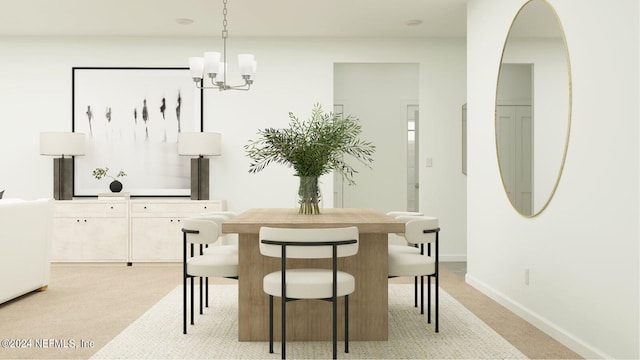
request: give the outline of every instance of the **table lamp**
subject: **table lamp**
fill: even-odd
[[[198,156],[191,159],[191,200],[209,200],[209,159],[204,156],[216,156],[221,155],[221,134],[208,132],[181,132],[178,136],[178,154],[185,156]]]
[[[54,182],[53,187],[54,199],[59,200],[71,200],[73,193],[73,160],[71,156],[85,155],[85,134],[73,132],[44,132],[40,134],[40,155],[61,156],[54,159],[54,174],[53,178]]]

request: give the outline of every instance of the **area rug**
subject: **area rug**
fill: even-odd
[[[196,315],[196,326],[189,325],[187,335],[182,334],[182,286],[173,290],[94,355],[93,359],[280,359],[279,342],[274,345],[275,354],[268,354],[268,342],[237,342],[237,285],[210,285],[210,306],[203,315]],[[344,353],[342,342],[338,347],[338,357],[346,359],[526,359],[523,354],[447,293],[440,288],[440,331],[436,334],[431,326],[413,305],[413,284],[389,284],[389,341],[351,341],[349,354]],[[332,358],[331,342],[296,342],[287,342],[287,357],[315,359]]]

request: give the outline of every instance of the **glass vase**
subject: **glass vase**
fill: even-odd
[[[299,214],[306,214],[311,215],[320,214],[321,210],[321,202],[322,198],[320,189],[318,183],[318,177],[312,176],[299,176],[300,182],[298,193],[298,204]]]

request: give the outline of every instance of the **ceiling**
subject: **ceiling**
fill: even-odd
[[[227,16],[229,36],[250,37],[412,37],[466,37],[466,0],[228,0],[228,12]],[[0,36],[159,36],[166,37],[221,36],[223,0],[0,0]],[[186,25],[180,25],[176,19],[192,19],[193,23]],[[410,26],[405,23],[411,20],[421,20],[422,24]]]

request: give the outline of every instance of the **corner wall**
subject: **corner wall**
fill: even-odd
[[[620,358],[639,358],[639,208],[639,88],[639,6],[636,0],[603,1],[593,0],[548,0],[558,14],[566,35],[573,76],[573,110],[568,152],[563,174],[553,200],[542,214],[532,219],[522,217],[513,210],[502,187],[496,156],[494,128],[494,109],[497,77],[502,47],[512,20],[524,0],[469,0],[467,37],[468,137],[468,267],[467,278],[468,282],[585,357]],[[524,269],[530,269],[530,284],[524,283]]]

